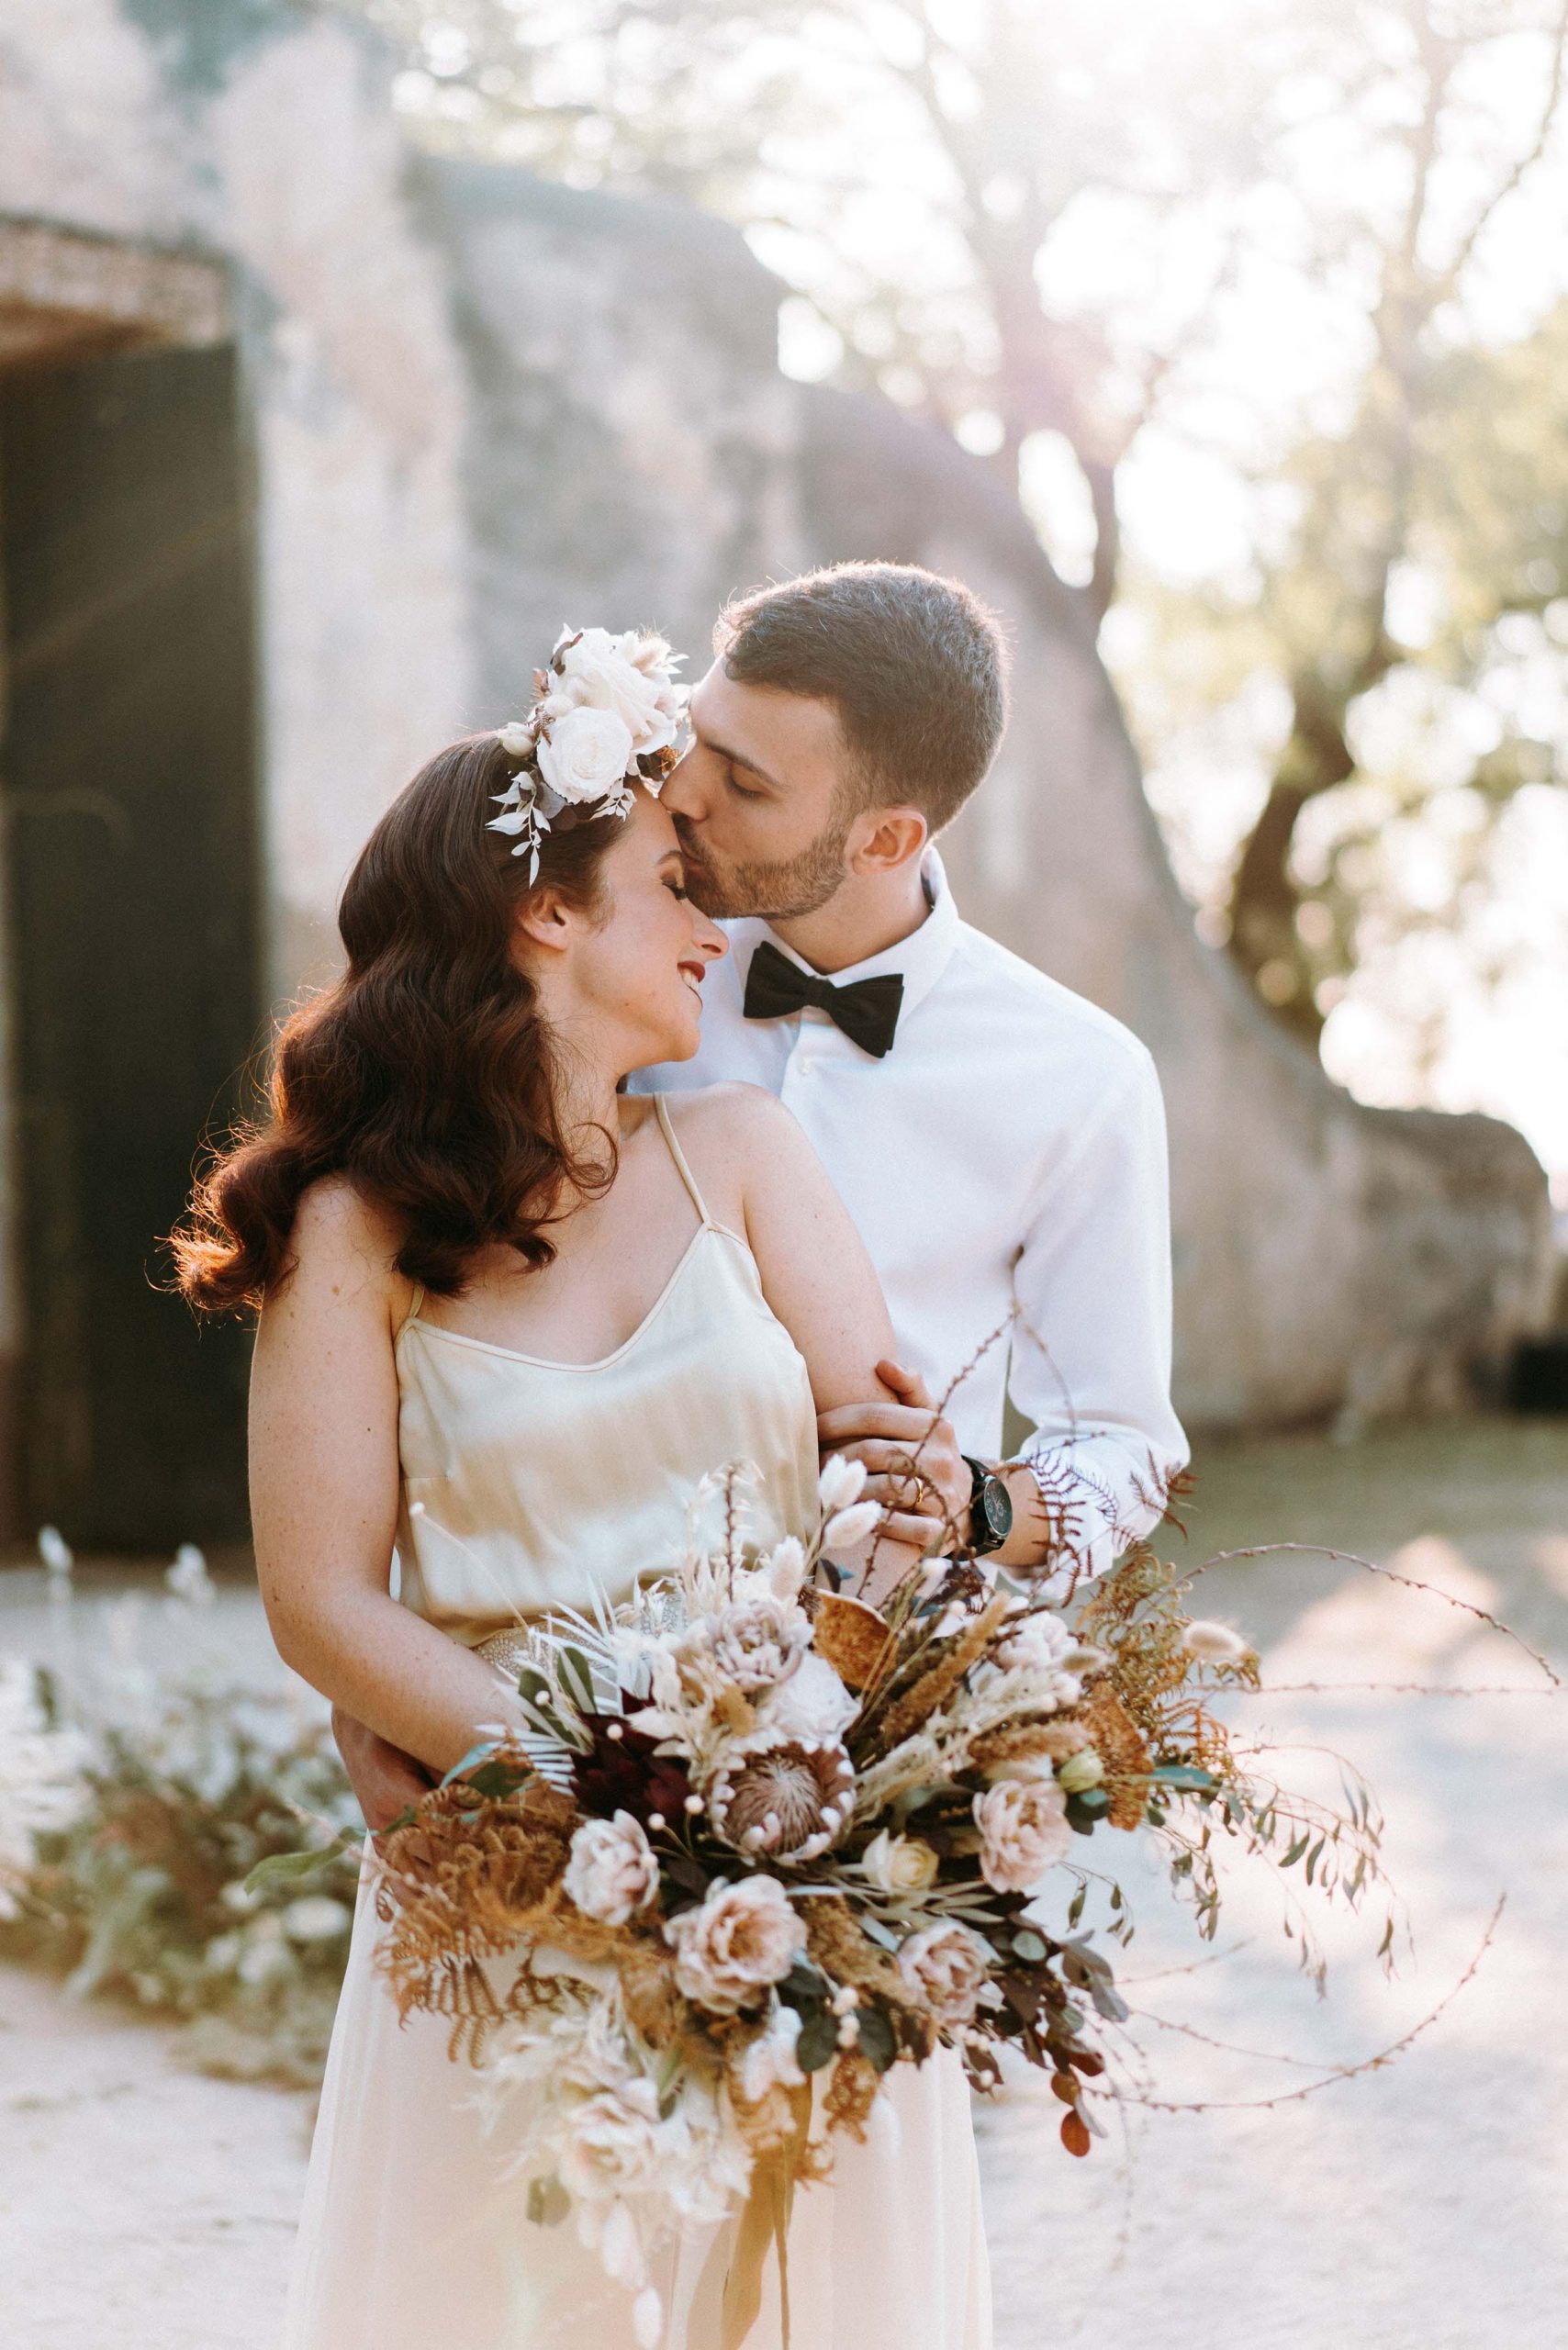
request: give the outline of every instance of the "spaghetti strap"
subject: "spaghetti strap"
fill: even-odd
[[[704,1227],[712,1227],[712,1220],[677,1137],[667,1111],[666,1095],[656,1093],[653,1098],[656,1116],[677,1169]]]
[[[422,1305],[426,1292],[424,1285],[415,1281],[413,1285],[412,1297],[408,1312],[398,1328],[397,1337],[400,1338],[403,1333],[418,1315]]]

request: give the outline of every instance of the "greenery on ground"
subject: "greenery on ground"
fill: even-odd
[[[34,1806],[29,1866],[0,1907],[0,1954],[46,1965],[64,1976],[75,1996],[117,1998],[183,2025],[192,2061],[228,2076],[310,2085],[319,2077],[352,1927],[353,1872],[334,1840],[359,1820],[319,1703],[294,1684],[259,1688],[237,1679],[221,1657],[163,1674],[145,1658],[148,1607],[135,1598],[91,1614],[69,1601],[74,1650],[88,1660],[68,1678],[27,1665],[8,1667],[9,1735],[0,1760],[0,1807],[17,1825]],[[280,1875],[252,1894],[244,1881],[260,1862],[334,1845],[317,1872]],[[151,1603],[182,1615],[203,1602],[197,1598]]]

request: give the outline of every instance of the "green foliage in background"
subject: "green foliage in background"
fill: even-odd
[[[249,1893],[245,1877],[271,1857],[317,1852],[359,1823],[322,1709],[282,1689],[260,1691],[200,1670],[159,1677],[118,1665],[66,1702],[49,1675],[40,1678],[42,1732],[68,1740],[83,1755],[70,1823],[34,1834],[32,1867],[0,1920],[0,1953],[62,1974],[73,1996],[118,1998],[185,2026],[187,2054],[206,2070],[308,2087],[319,2078],[347,1953],[353,1903],[353,1852],[337,1844],[310,1873],[282,1875]]]
[[[1310,1046],[1346,981],[1425,921],[1458,923],[1478,984],[1497,977],[1500,825],[1521,787],[1560,779],[1568,737],[1509,700],[1506,668],[1560,643],[1561,329],[1548,237],[1525,254],[1518,200],[1565,181],[1561,137],[1568,6],[1556,0],[1212,0],[1179,11],[1095,0],[326,0],[372,17],[402,53],[401,104],[431,143],[508,158],[573,185],[683,198],[734,219],[790,288],[786,338],[801,370],[879,393],[950,431],[1001,475],[1098,616],[1116,607],[1137,624],[1109,645],[1185,880],[1267,1005]],[[1125,546],[1125,478],[1151,433],[1221,465],[1248,507],[1247,552],[1223,579],[1160,575]],[[1261,317],[1305,328],[1310,362],[1298,390],[1251,383],[1235,351]],[[1218,728],[1245,782],[1226,799],[1205,767],[1205,741]],[[1506,246],[1513,326],[1485,300]],[[1206,870],[1196,878],[1182,837],[1207,830]]]

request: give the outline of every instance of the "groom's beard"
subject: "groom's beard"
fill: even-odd
[[[700,912],[716,920],[749,916],[776,922],[812,913],[829,901],[843,881],[849,822],[828,827],[794,858],[772,861],[748,860],[718,868],[707,861],[687,824],[678,813],[674,819],[686,869],[686,887]]]

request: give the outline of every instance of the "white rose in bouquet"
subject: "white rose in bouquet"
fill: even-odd
[[[1027,1891],[1071,1848],[1072,1833],[1066,1817],[1066,1793],[1051,1779],[1004,1779],[974,1797],[972,1811],[981,1837],[980,1868],[987,1883],[998,1891]]]
[[[757,2104],[776,2087],[791,2088],[802,2086],[806,2077],[798,2062],[797,2050],[802,2020],[798,2010],[780,2003],[777,2005],[766,2029],[747,2044],[740,2066],[740,2093],[747,2104]]]
[[[536,756],[542,780],[564,800],[576,805],[600,798],[617,789],[633,758],[633,736],[624,721],[610,710],[584,706],[569,709],[552,722],[549,733],[539,740]]]
[[[651,2080],[637,2078],[613,2087],[608,2087],[570,2105],[562,2115],[558,2164],[559,2180],[569,2194],[590,2199],[633,2193],[656,2184],[661,2152],[657,2091]]]
[[[569,1857],[562,1881],[566,1894],[584,1915],[610,1926],[622,1926],[652,1900],[658,1887],[658,1863],[641,1824],[630,1814],[619,1809],[610,1820],[589,1819],[577,1829],[572,1838]]]
[[[749,1695],[767,1689],[793,1676],[805,1657],[812,1626],[801,1609],[765,1590],[754,1590],[751,1595],[730,1603],[700,1628],[700,1640],[709,1648],[715,1667],[723,1681]]]
[[[733,2013],[755,2002],[771,1986],[783,1979],[805,1948],[805,1930],[777,1879],[756,1877],[736,1883],[715,1882],[700,1906],[680,1915],[666,1927],[666,1938],[677,1953],[676,1976],[680,1991],[697,2005],[717,2013]]]
[[[941,2025],[952,2027],[971,2021],[982,1991],[988,1987],[990,1950],[980,1937],[960,1922],[953,1921],[932,1927],[905,1940],[899,1951],[896,1964],[911,1991]]]
[[[870,1883],[890,1896],[925,1891],[935,1880],[939,1866],[939,1857],[932,1846],[920,1838],[897,1835],[884,1828],[867,1847],[860,1863]]]
[[[836,1741],[857,1712],[859,1702],[827,1660],[810,1650],[801,1656],[794,1670],[765,1696],[759,1707],[759,1718],[767,1728],[806,1741]]]

